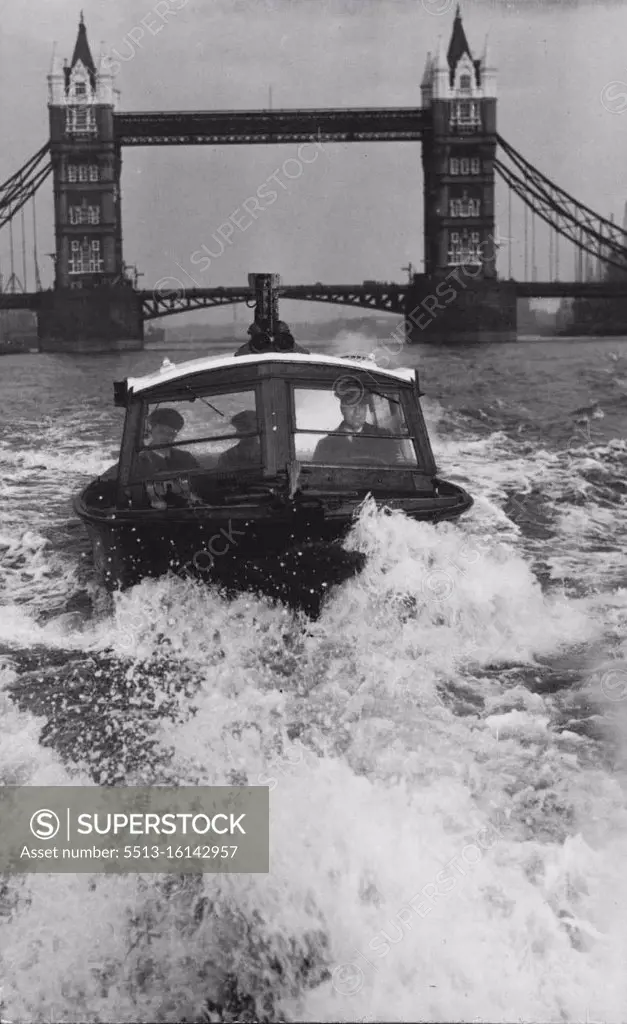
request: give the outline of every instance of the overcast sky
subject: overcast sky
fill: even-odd
[[[145,273],[140,284],[146,288],[167,275],[183,276],[182,266],[202,285],[243,283],[249,270],[275,270],[291,283],[405,279],[400,268],[409,261],[422,266],[422,176],[419,143],[326,145],[252,225],[234,233],[230,246],[206,270],[194,268],[189,257],[204,244],[216,252],[212,234],[274,173],[296,155],[296,146],[173,147],[125,149],[122,180],[125,259]],[[420,84],[427,51],[436,48],[440,34],[447,45],[454,16],[454,0],[186,0],[169,0],[171,11],[164,24],[154,13],[158,0],[83,0],[84,17],[94,57],[102,39],[121,67],[116,81],[123,110],[259,108],[268,106],[271,87],[273,107],[420,105]],[[595,210],[620,216],[627,196],[627,83],[627,3],[536,3],[507,0],[463,0],[461,7],[470,46],[478,57],[489,32],[490,52],[498,70],[499,132],[538,167]],[[47,138],[47,76],[54,38],[60,55],[71,57],[82,0],[0,0],[0,180],[12,174]],[[40,251],[53,251],[51,180],[37,194]],[[521,215],[514,210],[514,274],[521,275]],[[507,234],[505,191],[500,188],[500,233]],[[8,272],[8,238],[0,237],[1,272]],[[538,234],[539,265],[547,236]],[[50,280],[51,261],[44,256],[46,281]]]

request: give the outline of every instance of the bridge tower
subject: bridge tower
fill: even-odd
[[[496,73],[489,59],[487,41],[483,56],[475,60],[470,49],[458,6],[447,52],[440,41],[436,55],[428,55],[421,87],[423,108],[431,113],[423,141],[422,156],[424,182],[424,274],[414,276],[414,288],[409,291],[406,323],[411,342],[446,340],[470,341],[501,340],[516,333],[516,297],[512,286],[497,282],[495,228]]]
[[[46,294],[39,320],[40,348],[50,351],[110,351],[141,348],[144,342],[140,300],[123,271],[120,188],[121,148],[115,143],[114,114],[117,96],[107,56],[101,55],[97,63],[93,60],[82,12],[73,54],[69,63],[54,56],[48,77],[50,141],[55,211],[55,279],[53,292]]]

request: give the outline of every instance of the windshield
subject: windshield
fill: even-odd
[[[353,379],[353,387],[341,387],[341,381],[323,388],[294,388],[294,444],[296,461],[332,465],[355,465],[418,466],[416,450],[407,425],[399,392],[372,390]]]
[[[256,396],[255,390],[214,392],[206,394],[188,387],[189,399],[149,403],[145,409],[141,442],[134,456],[132,476],[136,479],[162,472],[207,469],[229,471],[240,468],[253,468],[261,464],[261,454]]]

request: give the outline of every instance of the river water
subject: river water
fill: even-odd
[[[51,875],[6,877],[0,902],[0,996],[3,1018],[12,1021],[583,1021],[627,1021],[627,642],[627,515],[627,339],[561,339],[464,350],[408,349],[394,363],[420,366],[426,416],[442,476],[465,484],[475,498],[474,509],[457,524],[417,524],[366,506],[347,543],[370,554],[365,572],[333,594],[315,624],[247,594],[229,603],[211,590],[177,578],[144,583],[113,601],[94,588],[83,527],[72,516],[70,496],[116,458],[123,413],[112,406],[112,380],[156,369],[163,351],[95,357],[36,354],[3,357],[0,366],[0,673],[3,722],[0,746],[1,784],[259,784],[271,787],[271,873],[225,877]],[[337,354],[373,345],[346,334],[328,349]],[[136,712],[119,711],[120,691],[136,694]]]

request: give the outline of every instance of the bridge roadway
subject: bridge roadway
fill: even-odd
[[[421,140],[430,115],[421,108],[327,108],[323,109],[297,109],[172,112],[126,112],[114,114],[114,135],[117,143],[124,146],[200,145],[240,144],[407,141]]]
[[[279,290],[280,297],[293,300],[314,301],[365,308],[402,315],[405,311],[407,289],[417,287],[406,283],[379,283],[352,285],[328,285],[318,282],[310,285],[282,285]],[[171,289],[137,290],[141,301],[144,319],[148,320],[194,310],[251,301],[254,293],[247,287],[210,287],[193,289]],[[627,279],[626,282],[577,282],[557,281],[515,282],[517,298],[553,298],[576,297],[595,299],[608,298],[627,298]],[[0,309],[38,309],[50,291],[19,293],[0,293]],[[449,287],[456,287],[454,280],[449,280]],[[458,282],[457,288],[460,292],[465,286]]]

